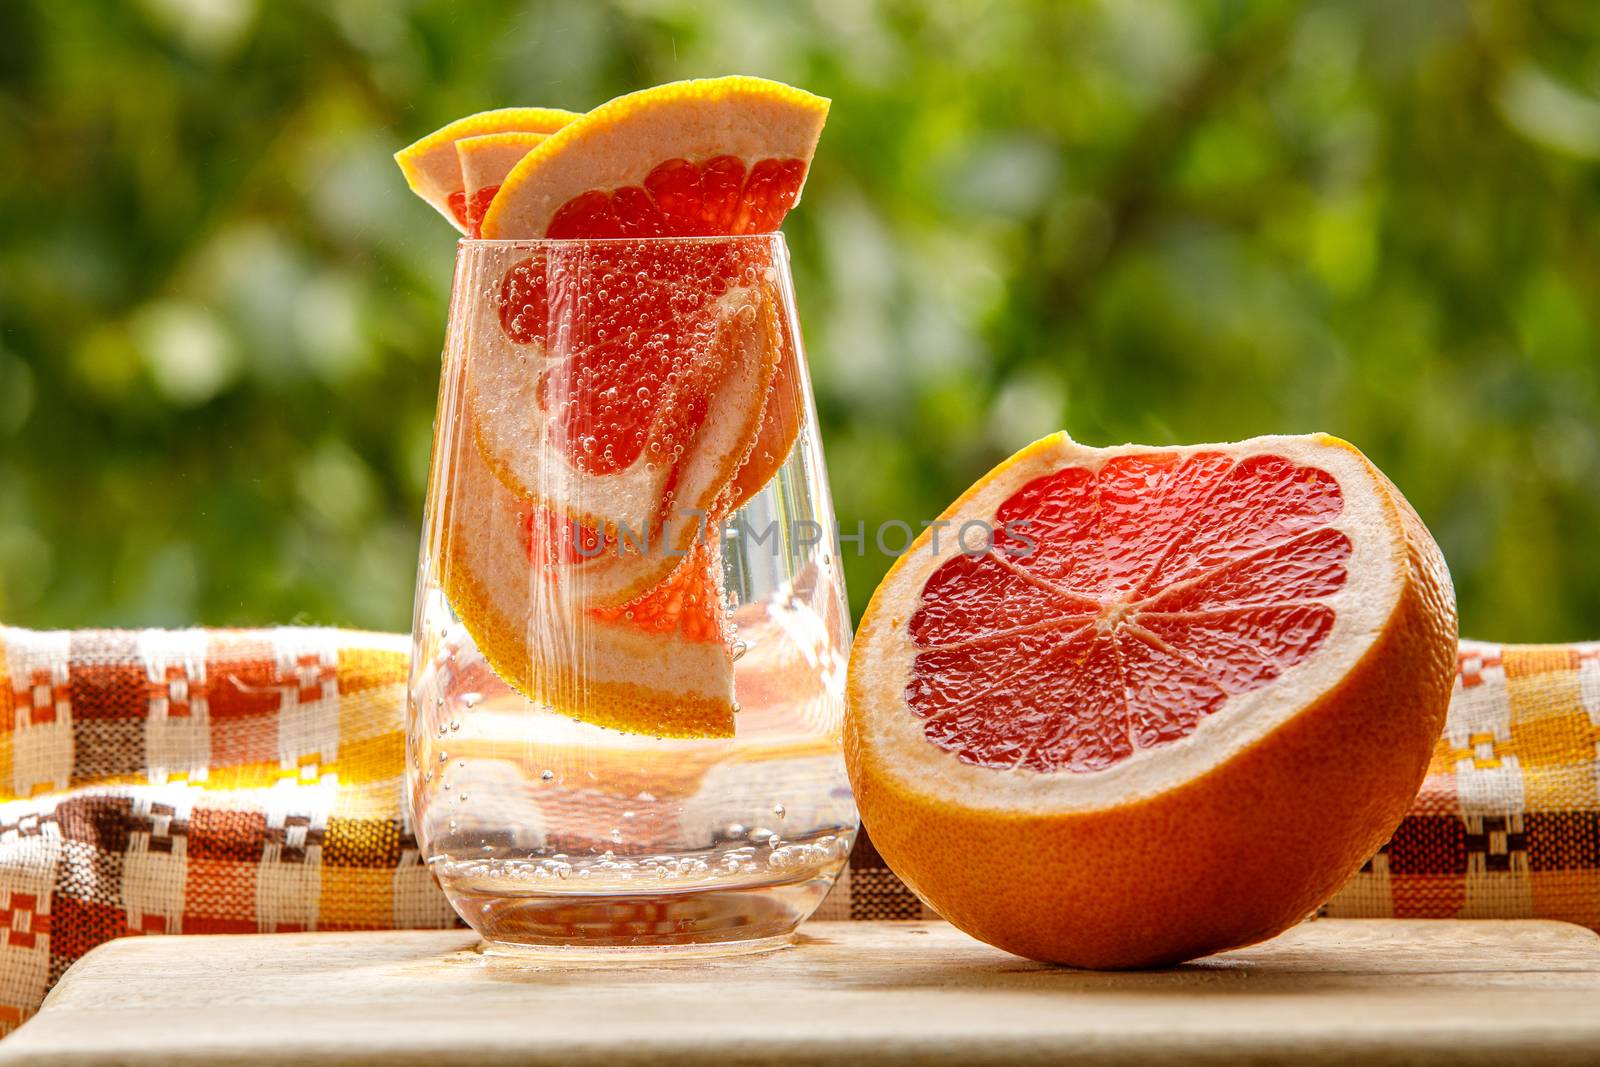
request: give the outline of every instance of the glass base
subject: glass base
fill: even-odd
[[[669,962],[678,960],[763,954],[788,948],[796,943],[797,934],[792,930],[787,933],[770,937],[733,941],[713,941],[678,944],[639,943],[613,946],[578,943],[531,943],[483,940],[477,950],[484,955],[503,959],[526,960],[562,965],[583,963],[635,965],[646,961]]]
[[[609,960],[637,962],[641,956],[675,957],[749,954],[780,949],[791,943],[797,926],[816,909],[832,884],[832,877],[814,877],[806,880],[779,884],[702,887],[667,893],[537,893],[512,895],[485,893],[480,888],[444,881],[445,891],[457,913],[484,939],[484,953],[564,960]]]

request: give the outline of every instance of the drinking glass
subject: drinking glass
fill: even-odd
[[[831,503],[782,235],[738,237],[459,242],[416,589],[407,729],[408,797],[420,848],[454,907],[494,951],[613,955],[756,950],[783,944],[820,903],[846,861],[858,821],[839,748],[849,627]]]

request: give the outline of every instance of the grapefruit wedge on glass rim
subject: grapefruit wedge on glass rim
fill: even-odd
[[[672,83],[618,97],[567,124],[522,159],[508,175],[483,220],[482,235],[488,239],[677,236],[721,236],[774,231],[798,199],[828,111],[828,100],[789,86],[758,78],[734,76]]]
[[[395,159],[413,192],[432,206],[463,234],[471,234],[465,188],[455,143],[463,138],[512,131],[541,134],[551,133],[578,117],[576,113],[559,109],[534,107],[511,107],[477,113],[452,122],[425,136],[395,154]]]
[[[464,201],[464,219],[469,237],[479,237],[482,217],[507,175],[524,156],[547,137],[546,133],[519,131],[506,131],[458,138],[455,145],[461,176]]]
[[[1453,592],[1438,547],[1397,489],[1355,448],[1330,436],[1280,437],[1194,448],[1083,448],[1062,434],[1033,444],[988,474],[948,509],[939,551],[928,532],[890,570],[860,623],[850,665],[845,752],[863,821],[889,865],[946,919],[995,946],[1037,959],[1092,968],[1163,965],[1267,938],[1306,916],[1389,837],[1419,787],[1448,704],[1457,636]]]

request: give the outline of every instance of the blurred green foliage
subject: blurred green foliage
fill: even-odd
[[[833,97],[834,110],[789,239],[841,521],[929,518],[994,461],[1062,425],[1088,443],[1200,441],[1323,429],[1354,440],[1398,482],[1438,535],[1454,570],[1468,633],[1524,641],[1600,634],[1600,8],[1591,3],[1167,0],[959,3],[634,0],[468,4],[442,0],[141,0],[127,3],[12,0],[0,7],[0,619],[35,626],[316,621],[398,629],[407,627],[454,235],[407,190],[389,154],[454,116],[516,102],[584,109],[622,91],[681,77],[740,71],[784,79]],[[871,554],[848,562],[857,612],[889,561]]]

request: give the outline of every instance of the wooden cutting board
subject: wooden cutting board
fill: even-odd
[[[1090,973],[1041,966],[990,948],[941,923],[809,923],[798,947],[766,955],[645,965],[556,964],[481,956],[466,931],[132,938],[100,947],[68,971],[37,1017],[0,1044],[0,1064],[251,1065],[279,1064],[490,1065],[918,1063],[985,1064],[1064,1060],[1087,1064],[1391,1063],[1396,1064],[1595,1064],[1600,1061],[1600,936],[1574,925],[1537,921],[1320,921],[1307,923],[1266,944],[1162,972]]]

